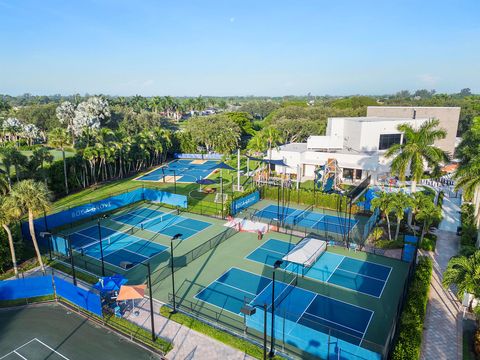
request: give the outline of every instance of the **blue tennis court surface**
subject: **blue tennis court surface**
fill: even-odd
[[[307,267],[297,264],[285,262],[281,265],[283,269],[292,272],[302,274],[306,277],[319,281],[331,284],[379,298],[382,294],[391,272],[391,267],[352,258],[329,252],[324,252],[311,267]],[[271,238],[247,256],[247,259],[271,266],[278,260],[284,257],[296,244],[289,243]]]
[[[353,229],[356,225],[358,221],[354,219],[351,219],[318,213],[308,209],[299,209],[288,207],[284,207],[271,204],[262,209],[255,212],[254,216],[260,218],[271,220],[280,220],[288,225],[293,225],[306,228],[310,228],[319,231],[325,231],[340,234],[345,234]]]
[[[119,268],[122,261],[127,261],[136,264],[145,261],[154,256],[166,250],[168,248],[156,243],[150,242],[127,233],[122,233],[106,227],[100,227],[102,238],[103,261]],[[70,237],[73,248],[84,255],[92,257],[98,260],[101,260],[101,251],[98,226],[93,226],[71,234]]]
[[[370,310],[278,281],[275,281],[275,337],[322,358],[329,358],[335,356],[342,349],[365,359],[380,359],[380,355],[360,347],[374,313]],[[268,327],[271,323],[271,312],[272,282],[268,278],[236,268],[232,268],[195,296],[198,299],[235,314],[243,316],[239,311],[244,304],[267,305]],[[246,325],[263,333],[263,309],[258,308],[254,315],[246,318]],[[314,342],[320,345],[315,347],[310,346]],[[329,347],[328,343],[336,345]]]
[[[212,167],[218,163],[218,161],[204,160],[194,159],[196,160],[183,159],[175,160],[136,179],[142,181],[156,181],[154,182],[163,181],[163,177],[176,177],[176,182],[183,183],[193,183],[201,179],[208,177],[213,171]],[[173,183],[173,180],[169,181]]]
[[[170,212],[166,212],[142,207],[112,218],[114,219],[112,220],[125,224],[164,235],[170,237],[178,233],[182,234],[181,240],[184,240],[204,230],[213,224],[210,223],[185,217],[179,216],[175,209]]]

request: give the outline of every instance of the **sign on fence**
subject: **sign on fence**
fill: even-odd
[[[46,246],[46,240],[39,236],[41,232],[51,231],[52,229],[95,216],[106,212],[115,210],[128,205],[144,200],[148,200],[186,208],[187,206],[187,196],[183,195],[175,194],[159,190],[146,188],[139,188],[134,190],[117,195],[91,203],[82,205],[43,217],[34,220],[35,229],[40,245]],[[28,222],[23,222],[21,227],[23,236],[29,239],[30,237],[28,226]]]
[[[215,153],[201,154],[175,153],[174,156],[177,159],[193,159],[212,160],[221,160],[223,155]]]
[[[236,200],[232,201],[231,206],[231,214],[234,215],[241,211],[242,210],[256,203],[260,200],[260,195],[259,191],[256,191],[252,193]]]

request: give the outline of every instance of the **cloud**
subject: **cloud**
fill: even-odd
[[[427,74],[422,74],[418,77],[421,82],[426,85],[431,86],[435,86],[437,83],[439,79],[439,77],[431,74],[425,73]]]

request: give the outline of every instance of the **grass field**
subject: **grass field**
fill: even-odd
[[[87,359],[101,358],[106,360],[139,359],[152,359],[160,357],[134,344],[127,339],[90,322],[83,317],[56,303],[47,303],[11,309],[0,309],[0,330],[2,334],[0,338],[0,358],[38,360],[47,358],[52,360]]]
[[[53,149],[49,151],[53,156],[54,157],[54,161],[61,160],[62,158],[62,152],[59,150],[53,150]],[[21,153],[29,158],[32,156],[33,152],[34,151],[26,150],[20,150]],[[65,154],[66,157],[71,157],[75,155],[73,154],[75,153],[66,151]],[[13,165],[11,168],[11,175],[12,177],[15,173],[15,169]],[[0,161],[0,167],[4,170],[6,170],[5,165]]]

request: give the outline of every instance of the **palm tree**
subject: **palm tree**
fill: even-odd
[[[410,207],[411,202],[411,198],[403,192],[392,193],[391,200],[391,211],[395,214],[396,218],[396,225],[395,240],[398,240],[399,231],[401,222],[404,217],[406,209]]]
[[[475,208],[475,218],[477,227],[480,227],[480,116],[473,119],[470,129],[463,134],[461,142],[457,150],[458,156],[460,160],[460,164],[454,176],[456,182],[455,186],[456,190],[463,189],[463,194],[466,199],[472,200]]]
[[[411,195],[413,195],[411,199],[410,206],[411,211],[410,212],[409,220],[409,224],[412,228],[415,234],[415,226],[411,226],[412,222],[414,222],[419,211],[420,211],[425,208],[427,208],[433,205],[433,200],[429,196],[422,192],[416,192]]]
[[[7,178],[2,174],[0,174],[0,195],[5,195],[9,192],[10,188],[10,185]]]
[[[19,278],[18,277],[18,272],[16,256],[12,233],[10,227],[13,222],[19,219],[20,215],[19,209],[16,205],[12,200],[12,198],[0,195],[0,226],[3,228],[7,235],[11,256],[15,277]]]
[[[61,128],[56,128],[49,134],[49,141],[52,146],[62,151],[62,155],[64,172],[64,177],[65,191],[67,195],[69,192],[68,180],[67,171],[67,167],[65,153],[65,148],[69,143],[70,138],[68,133],[65,129]]]
[[[31,166],[29,166],[34,173],[38,170],[38,167],[40,167],[40,171],[44,180],[45,184],[47,184],[47,176],[46,172],[44,168],[45,163],[51,164],[53,162],[54,158],[54,157],[51,153],[47,148],[42,146],[34,150],[30,162]]]
[[[391,235],[391,231],[389,215],[392,210],[392,194],[390,193],[385,192],[381,192],[379,196],[371,200],[371,206],[372,210],[374,210],[378,207],[382,215],[382,218],[386,218],[387,224],[387,231],[390,242],[392,240]]]
[[[50,200],[51,196],[50,192],[44,183],[29,179],[18,182],[13,187],[10,195],[13,203],[18,210],[16,211],[23,213],[27,213],[28,215],[29,230],[38,260],[42,270],[45,274],[45,269],[41,255],[36,237],[34,223],[34,216],[38,214],[43,213],[49,209],[51,205]]]
[[[388,158],[394,157],[391,166],[392,172],[397,173],[403,181],[408,170],[409,170],[411,175],[411,193],[415,192],[417,182],[420,181],[425,169],[425,162],[428,166],[433,167],[442,162],[449,162],[449,157],[447,153],[434,145],[434,141],[445,138],[447,133],[444,129],[438,129],[439,120],[434,119],[423,123],[417,130],[408,124],[402,124],[398,126],[398,130],[404,133],[404,141],[400,144],[395,144],[388,149],[384,155]]]
[[[11,188],[12,183],[11,178],[12,156],[12,149],[14,149],[10,146],[3,146],[5,147],[0,147],[0,159],[2,159],[3,164],[5,168],[5,172],[8,183],[9,188]]]
[[[475,298],[480,296],[480,250],[478,250],[469,257],[462,256],[460,257],[454,257],[450,260],[444,273],[443,274],[443,279],[442,283],[445,288],[455,285],[459,297],[463,297],[464,292],[465,293],[473,294]],[[469,302],[469,309],[471,312],[473,299]]]
[[[422,207],[418,212],[416,218],[423,222],[422,231],[421,233],[420,244],[423,239],[425,235],[429,233],[430,227],[436,222],[440,221],[442,217],[441,209],[437,206],[431,202]]]

